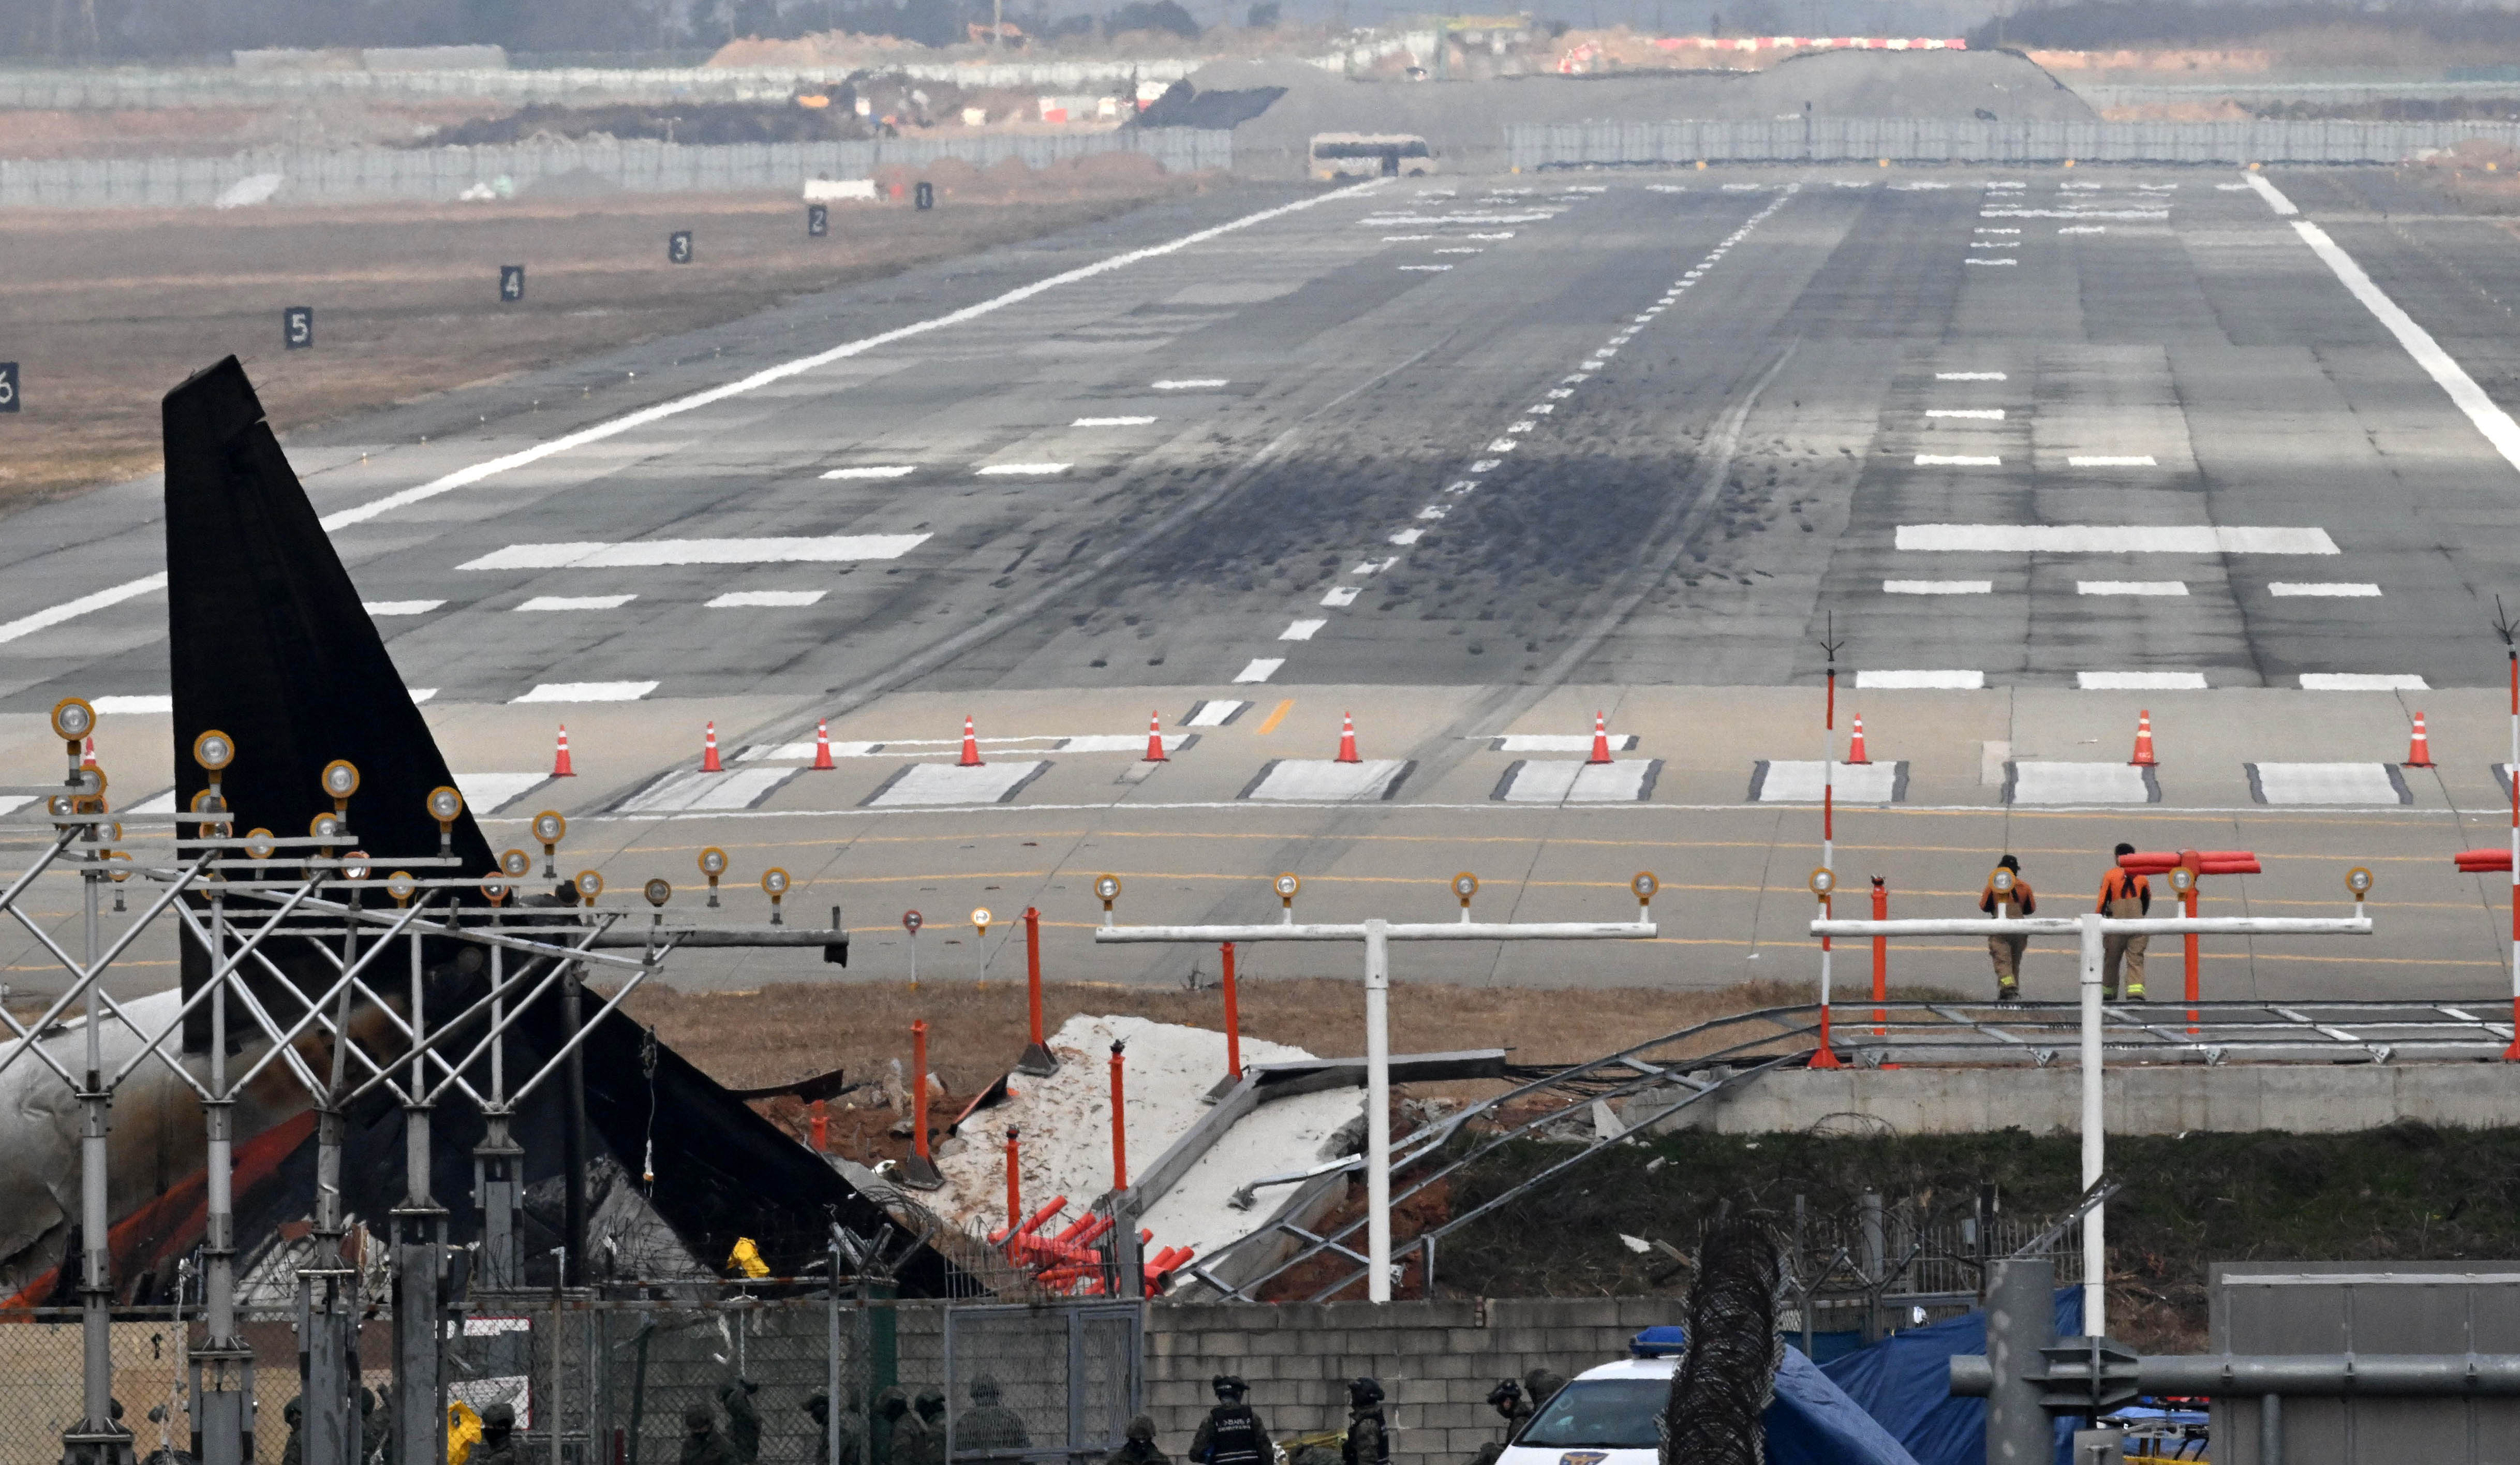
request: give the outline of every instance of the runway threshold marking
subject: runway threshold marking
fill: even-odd
[[[326,516],[318,523],[328,533],[610,437],[723,401],[885,345],[978,319],[1056,289],[1156,258],[1328,203],[1380,190],[1378,179],[1267,208],[1158,244],[1125,252],[1011,290],[965,307],[783,362],[720,386],[661,402],[514,452],[478,462],[417,485]],[[0,624],[0,645],[167,586],[167,577],[162,571]]]

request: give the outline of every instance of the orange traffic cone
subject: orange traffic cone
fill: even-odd
[[[2157,763],[2149,718],[2148,709],[2140,711],[2133,755],[2130,760],[2130,766],[2153,766]]]
[[[982,762],[977,748],[973,718],[967,716],[960,759],[960,766],[981,766]]]
[[[815,759],[811,767],[816,770],[831,770],[834,769],[828,733],[827,719],[818,719]]]
[[[1343,726],[1336,762],[1354,764],[1362,761],[1358,752],[1352,714],[1343,713]]]
[[[700,771],[707,772],[723,772],[719,755],[713,720],[707,722],[704,740],[704,754]]]
[[[1147,752],[1143,761],[1159,762],[1168,760],[1160,731],[1159,712],[1150,712],[1149,730]]]
[[[1605,715],[1597,710],[1596,725],[1591,753],[1587,761],[1591,764],[1606,764],[1612,761],[1606,734]]]
[[[1868,765],[1869,760],[1867,749],[1864,727],[1861,716],[1857,713],[1852,720],[1852,734],[1849,755],[1845,762],[1851,765]]]
[[[552,776],[557,777],[574,776],[568,740],[564,723],[559,725],[556,758]]]
[[[84,738],[81,764],[82,768],[94,768],[98,766],[95,755],[93,735]]]
[[[2418,768],[2425,768],[2435,766],[2429,755],[2429,741],[2424,713],[2418,710],[2413,715],[2409,755],[2404,766]]]

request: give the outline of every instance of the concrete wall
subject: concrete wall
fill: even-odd
[[[1386,1393],[1395,1462],[1460,1462],[1501,1436],[1501,1419],[1483,1400],[1498,1381],[1544,1365],[1567,1376],[1625,1354],[1628,1341],[1642,1327],[1682,1321],[1677,1299],[1628,1298],[1507,1301],[1252,1305],[1154,1303],[1148,1307],[1145,1361],[1146,1400],[1163,1448],[1178,1456],[1213,1400],[1208,1381],[1218,1373],[1238,1373],[1251,1385],[1250,1402],[1276,1438],[1345,1427],[1347,1381],[1362,1374],[1378,1378]]]
[[[2421,1064],[2148,1066],[2114,1067],[2105,1073],[2108,1130],[2123,1135],[2258,1131],[2353,1132],[2410,1119],[2441,1125],[2480,1127],[2520,1123],[2520,1068],[2498,1063],[2439,1062]],[[1914,1134],[1983,1132],[2018,1127],[2034,1134],[2079,1132],[2080,1076],[2069,1051],[2049,1068],[1779,1070],[1741,1087],[1732,1097],[1698,1102],[1675,1117],[1670,1125],[1743,1134],[1806,1130],[1822,1122]],[[1648,1093],[1630,1103],[1649,1112],[1678,1096]]]

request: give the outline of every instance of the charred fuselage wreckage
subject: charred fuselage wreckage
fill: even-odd
[[[4,831],[20,860],[0,897],[67,972],[64,992],[0,1050],[0,1280],[18,1306],[77,1304],[85,1330],[84,1396],[64,1455],[75,1465],[124,1465],[132,1440],[113,1410],[107,1324],[115,1304],[196,1296],[208,1335],[188,1355],[195,1449],[205,1465],[243,1465],[252,1458],[252,1358],[237,1328],[238,1264],[292,1232],[286,1270],[297,1296],[305,1465],[359,1465],[358,1320],[382,1308],[393,1316],[395,1465],[443,1462],[443,1322],[473,1291],[593,1284],[623,1275],[622,1217],[634,1214],[705,1276],[745,1237],[775,1276],[796,1277],[896,1215],[623,1016],[617,1004],[684,945],[798,945],[846,961],[841,927],[692,925],[653,911],[599,907],[600,878],[562,879],[551,856],[494,851],[484,839],[234,357],[186,381],[164,399],[169,630],[177,781],[171,817],[114,810],[106,774],[78,756],[95,711],[67,698],[53,715],[68,755],[65,782]],[[171,932],[181,955],[178,989],[116,1001],[103,982],[148,931]],[[79,928],[55,936],[14,903],[76,881]],[[942,1295],[951,1264],[924,1249],[890,1265],[901,1295]],[[385,1268],[364,1267],[361,1237],[380,1233]],[[529,1211],[528,1188],[561,1204]]]

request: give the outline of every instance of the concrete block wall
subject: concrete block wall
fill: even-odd
[[[1276,1439],[1345,1427],[1347,1380],[1371,1374],[1385,1388],[1395,1462],[1418,1465],[1463,1461],[1501,1434],[1502,1422],[1484,1398],[1498,1381],[1543,1365],[1567,1376],[1624,1355],[1630,1339],[1643,1327],[1682,1321],[1679,1299],[1622,1298],[1301,1305],[1150,1304],[1146,1317],[1146,1402],[1165,1451],[1179,1456],[1214,1398],[1208,1383],[1217,1373],[1238,1373],[1251,1385],[1250,1402]]]

